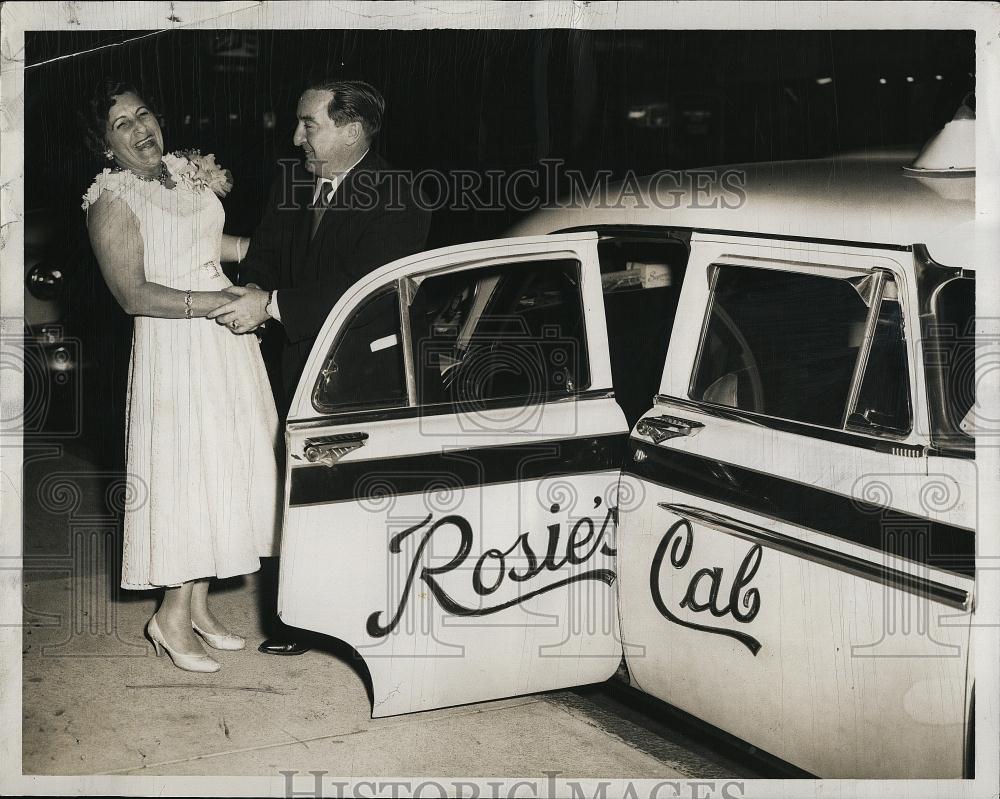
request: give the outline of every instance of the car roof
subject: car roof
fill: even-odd
[[[904,170],[913,160],[913,153],[866,155],[862,154],[810,160],[742,164],[676,172],[665,172],[615,183],[592,198],[575,202],[570,194],[552,208],[542,208],[523,219],[510,231],[510,235],[532,235],[574,228],[638,225],[766,234],[770,237],[819,239],[894,246],[925,245],[934,260],[945,265],[972,268],[975,179],[970,172],[931,177]],[[695,190],[699,180],[714,187],[708,192]]]

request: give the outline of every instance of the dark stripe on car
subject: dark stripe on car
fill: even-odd
[[[292,507],[363,499],[376,500],[398,495],[463,489],[468,487],[621,469],[627,437],[623,432],[605,435],[524,442],[516,444],[459,449],[396,457],[343,461],[331,467],[313,464],[293,467],[291,474],[290,503]]]
[[[974,577],[975,553],[975,531],[889,508],[884,508],[839,493],[712,459],[632,440],[626,471],[642,479],[694,496],[718,502],[779,521],[825,534],[895,556],[968,577]],[[635,450],[643,450],[643,460],[634,461]]]

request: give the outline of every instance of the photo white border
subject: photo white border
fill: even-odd
[[[23,219],[24,32],[30,30],[310,29],[541,28],[646,29],[972,29],[976,31],[977,135],[976,254],[979,331],[1000,338],[1000,64],[1000,6],[987,2],[592,2],[553,0],[538,2],[272,2],[7,2],[0,10],[0,315],[0,344],[21,338],[23,326]],[[0,792],[4,794],[54,794],[285,796],[284,777],[153,777],[123,776],[54,777],[21,775],[22,586],[21,573],[21,446],[0,434],[0,720]],[[746,780],[743,797],[851,796],[856,797],[995,797],[1000,791],[1000,537],[994,522],[1000,518],[1000,455],[995,447],[978,448],[979,491],[978,553],[981,567],[976,582],[976,625],[972,630],[976,681],[976,780]],[[22,373],[4,366],[12,353],[6,346],[0,354],[0,417],[10,420],[23,406]],[[977,375],[979,402],[990,408],[1000,408],[1000,369]],[[659,780],[635,781],[636,794],[643,797]],[[627,783],[616,779],[606,795],[622,795]],[[486,778],[473,779],[487,796],[493,795]],[[600,781],[580,780],[589,797]],[[560,796],[569,789],[558,779]]]

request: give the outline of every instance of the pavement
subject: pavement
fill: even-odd
[[[24,484],[23,774],[235,775],[276,776],[281,771],[321,770],[346,777],[495,775],[541,778],[557,770],[563,777],[672,778],[707,776],[698,762],[681,765],[661,741],[639,745],[629,741],[629,721],[607,722],[575,694],[555,692],[375,720],[370,717],[371,701],[363,670],[347,646],[331,645],[294,658],[258,654],[271,580],[260,574],[220,582],[210,597],[215,614],[230,628],[249,639],[245,651],[212,653],[224,664],[221,672],[205,675],[183,672],[155,654],[142,632],[159,599],[155,592],[124,592],[117,587],[118,537],[114,509],[125,501],[114,473],[95,470],[86,457],[56,447],[25,450]]]
[[[157,601],[152,593],[137,601],[92,602],[108,588],[102,577],[27,577],[23,601],[30,619],[23,632],[23,774],[277,775],[281,770],[323,770],[343,776],[466,776],[473,774],[544,777],[544,771],[558,771],[568,777],[672,777],[681,773],[595,724],[591,718],[551,695],[538,695],[376,720],[370,719],[370,699],[363,677],[347,655],[316,649],[298,657],[263,656],[255,648],[264,636],[257,618],[259,579],[248,578],[215,594],[213,606],[227,625],[249,637],[245,651],[212,653],[223,663],[223,670],[206,676],[175,669],[166,656],[157,659],[141,632]]]

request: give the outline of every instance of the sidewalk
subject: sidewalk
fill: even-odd
[[[108,486],[114,479],[93,472],[84,458],[44,454],[27,465],[24,484],[25,572],[23,649],[23,770],[25,774],[260,775],[277,776],[279,771],[323,770],[339,776],[461,776],[480,775],[538,777],[556,770],[564,777],[684,777],[679,771],[601,728],[591,716],[559,700],[560,693],[531,696],[372,721],[362,667],[353,666],[348,649],[315,650],[298,657],[265,656],[255,650],[261,639],[261,582],[257,574],[225,582],[212,596],[213,610],[229,627],[249,638],[245,651],[214,653],[224,665],[217,674],[197,675],[174,668],[166,657],[156,658],[142,631],[158,600],[154,592],[120,592],[105,575],[114,571],[116,541],[106,504],[116,502]]]
[[[33,624],[24,630],[23,691],[23,766],[25,774],[277,775],[281,770],[323,770],[343,776],[466,776],[475,774],[543,777],[543,771],[558,771],[569,777],[677,777],[683,775],[602,730],[548,696],[533,696],[377,720],[370,719],[370,701],[362,678],[346,660],[319,649],[292,658],[260,655],[255,648],[263,637],[255,618],[257,584],[253,579],[217,595],[214,605],[225,622],[249,637],[246,651],[216,654],[224,668],[216,674],[196,675],[174,668],[165,656],[158,659],[140,634],[155,607],[152,595],[139,601],[120,601],[106,605],[110,629],[105,635],[85,628],[71,635],[71,621],[87,625],[96,610],[82,607],[78,600],[105,592],[96,577],[82,581],[71,591],[71,578],[27,578],[24,604]]]

